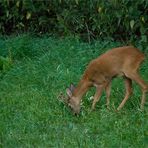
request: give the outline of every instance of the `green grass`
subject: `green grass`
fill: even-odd
[[[105,52],[108,49],[122,45],[122,43],[107,41],[96,41],[91,44],[85,43],[76,38],[66,38],[62,39],[50,38],[46,36],[40,38],[27,35],[23,35],[16,37],[0,38],[0,54],[3,56],[7,56],[10,49],[13,60],[13,65],[10,70],[4,73],[1,72],[0,87],[0,147],[8,148],[33,147],[68,147],[72,148],[79,147],[94,148],[92,147],[107,148],[124,148],[128,147],[133,148],[144,148],[148,147],[148,113],[147,102],[143,113],[138,110],[140,101],[141,92],[138,86],[134,82],[134,94],[127,102],[124,107],[120,112],[116,112],[115,110],[123,98],[124,94],[124,87],[122,79],[120,78],[114,80],[112,85],[111,104],[110,103],[111,109],[107,110],[105,106],[105,94],[103,94],[100,102],[98,103],[95,111],[90,112],[91,102],[89,98],[93,95],[95,89],[91,89],[83,98],[81,114],[77,117],[72,115],[69,108],[59,101],[58,97],[61,92],[65,93],[65,89],[72,82],[77,84],[86,66],[90,60]],[[148,70],[148,60],[146,59],[141,68],[141,75],[147,82]]]

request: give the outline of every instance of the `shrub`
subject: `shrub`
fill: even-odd
[[[65,35],[74,34],[79,36],[89,41],[94,38],[113,38],[119,40],[129,40],[133,41],[140,38],[143,42],[147,42],[148,28],[147,26],[148,22],[148,1],[146,0],[137,1],[125,0],[90,0],[60,0],[48,1],[44,0],[40,1],[24,0],[21,1],[17,0],[3,0],[0,4],[0,31],[3,33],[8,33],[24,31],[33,31],[38,33],[42,33],[46,32],[51,33],[57,33],[60,35]]]

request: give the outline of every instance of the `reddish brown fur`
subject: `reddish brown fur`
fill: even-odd
[[[124,47],[115,48],[111,50],[110,50],[103,54],[99,57],[98,58],[91,61],[85,71],[78,85],[71,94],[69,102],[70,105],[74,111],[74,112],[79,113],[80,109],[80,101],[85,92],[90,88],[88,87],[94,86],[97,88],[96,92],[92,106],[92,109],[96,108],[95,107],[96,102],[100,100],[99,99],[101,95],[103,89],[105,89],[107,96],[107,106],[109,105],[110,87],[111,81],[114,77],[119,76],[123,76],[125,80],[126,93],[124,98],[121,104],[119,105],[118,110],[122,108],[132,91],[132,80],[136,81],[140,86],[142,90],[141,110],[143,108],[145,100],[145,94],[148,89],[147,85],[140,77],[138,73],[138,69],[141,63],[144,59],[144,54],[142,53],[136,48],[132,46],[126,46]]]

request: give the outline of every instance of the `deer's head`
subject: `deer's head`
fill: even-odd
[[[71,108],[74,113],[75,114],[79,114],[80,110],[80,104],[78,99],[73,95],[75,88],[76,87],[72,84],[71,83],[70,87],[67,88],[66,91],[68,97],[67,102],[68,106]]]

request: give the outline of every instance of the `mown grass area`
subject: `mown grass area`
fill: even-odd
[[[110,103],[111,109],[107,110],[105,106],[105,94],[103,94],[100,102],[98,103],[95,111],[91,112],[90,111],[92,101],[90,99],[94,92],[93,88],[83,97],[81,114],[77,116],[72,115],[71,110],[58,100],[58,96],[62,91],[65,95],[65,88],[70,85],[71,82],[77,84],[85,68],[89,61],[112,47],[116,47],[122,45],[122,43],[107,41],[96,41],[91,44],[85,43],[76,38],[70,38],[58,39],[45,36],[41,37],[36,37],[28,35],[22,35],[15,37],[0,38],[0,54],[5,57],[11,53],[12,61],[12,68],[2,73],[1,71],[0,86],[0,147],[10,148],[19,147],[66,147],[70,148],[81,147],[91,148],[93,147],[106,148],[117,147],[144,148],[148,147],[148,112],[147,103],[146,103],[144,112],[141,112],[137,109],[139,108],[141,92],[139,88],[135,83],[133,84],[134,90],[133,96],[128,101],[122,110],[118,112],[115,110],[123,98],[124,94],[124,84],[121,78],[115,79],[112,84],[111,105]],[[141,68],[141,75],[147,82],[148,70],[148,60],[146,59]]]

